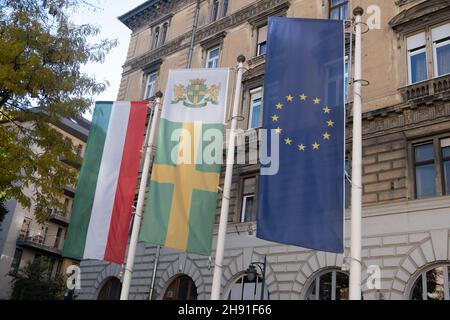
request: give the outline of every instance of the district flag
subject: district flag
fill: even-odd
[[[265,129],[274,130],[279,141],[279,172],[275,175],[261,175],[259,187],[259,206],[257,221],[257,237],[266,240],[329,252],[343,253],[345,139],[344,68],[344,27],[341,21],[279,18],[269,18],[268,51],[266,59],[265,86],[264,100],[265,104],[263,125]],[[271,140],[269,135],[269,147]]]
[[[121,264],[124,262],[125,253],[135,193],[147,113],[147,102],[97,102],[95,108],[87,145],[76,191],[68,233],[64,246],[63,256],[78,259],[92,259],[103,260]]]
[[[170,70],[169,76],[158,133],[157,151],[152,170],[149,195],[143,219],[140,235],[141,241],[162,245],[176,250],[204,255],[210,255],[212,243],[212,236],[217,204],[217,194],[222,160],[224,127],[229,73],[228,69],[190,69],[186,70]]]

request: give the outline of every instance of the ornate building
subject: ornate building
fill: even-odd
[[[157,89],[164,90],[169,68],[235,67],[237,56],[242,53],[248,58],[243,86],[240,129],[260,128],[264,106],[263,87],[268,16],[277,16],[326,19],[350,19],[353,8],[358,5],[364,8],[367,31],[363,36],[363,78],[367,80],[363,89],[363,299],[450,299],[449,279],[450,265],[449,231],[450,227],[450,2],[441,0],[401,0],[397,1],[365,0],[243,0],[238,1],[216,0],[150,0],[119,18],[132,32],[127,59],[124,66],[118,100],[138,100],[151,97]],[[264,297],[272,299],[347,299],[348,293],[349,211],[346,215],[346,251],[343,256],[261,241],[255,237],[257,205],[258,166],[254,165],[235,165],[222,283],[222,299],[260,298],[261,280],[265,281]],[[131,299],[154,299],[210,299],[214,254],[211,258],[175,252],[163,248],[159,256],[155,245],[139,243],[130,293]],[[82,261],[80,299],[103,298],[114,282],[117,290],[123,267],[96,261]],[[350,83],[348,96],[347,163],[351,168],[351,117],[352,97],[351,74],[351,39],[348,32],[346,42]],[[267,262],[264,280],[260,271],[257,277],[248,276],[249,265],[256,267],[265,257]],[[370,271],[381,270],[379,287],[372,285]],[[151,278],[157,261],[154,285]],[[216,212],[220,212],[220,195]]]

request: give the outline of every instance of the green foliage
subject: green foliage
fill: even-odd
[[[1,225],[3,221],[4,218],[8,212],[5,206],[5,200],[0,197],[0,232],[1,230]]]
[[[48,260],[41,257],[34,260],[16,274],[10,274],[13,278],[12,283],[12,289],[11,300],[58,300],[62,299],[65,288],[65,283],[63,277],[59,275],[52,279],[49,270],[50,264]]]
[[[61,156],[72,162],[80,162],[71,141],[60,134],[55,127],[61,117],[72,118],[81,117],[93,103],[92,97],[105,89],[106,83],[97,83],[95,79],[81,72],[79,67],[89,62],[103,62],[105,55],[118,43],[110,40],[103,40],[96,44],[89,44],[86,38],[98,35],[99,29],[90,25],[74,25],[69,18],[69,13],[81,7],[90,6],[84,0],[0,0],[0,173],[0,193],[7,199],[15,197],[23,206],[29,208],[33,201],[39,204],[34,211],[39,222],[46,220],[50,208],[63,209],[59,198],[63,195],[63,187],[75,184],[77,171],[58,160]]]

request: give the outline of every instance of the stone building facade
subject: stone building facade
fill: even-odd
[[[327,19],[349,19],[354,6],[362,6],[366,12],[363,18],[369,30],[363,36],[363,77],[367,82],[363,89],[363,299],[450,299],[449,279],[450,251],[449,243],[450,213],[450,7],[449,1],[429,0],[370,1],[320,0],[203,0],[199,2],[198,22],[192,49],[190,50],[197,4],[194,0],[151,0],[118,18],[133,31],[118,96],[118,100],[137,100],[149,97],[158,89],[164,91],[169,69],[186,67],[192,55],[192,68],[211,67],[235,67],[237,56],[242,53],[247,57],[247,70],[244,74],[241,113],[244,119],[238,125],[244,130],[261,125],[261,119],[253,119],[255,109],[262,105],[267,17],[276,16]],[[337,255],[267,242],[255,238],[258,166],[235,165],[222,283],[222,298],[258,298],[253,292],[261,290],[261,277],[251,282],[246,275],[249,264],[267,259],[265,277],[266,299],[345,299],[348,295],[347,272],[349,249],[350,211],[345,214],[345,255]],[[157,267],[152,299],[196,298],[205,300],[210,298],[215,251],[211,258],[176,252],[162,248]],[[78,292],[79,299],[96,299],[112,279],[121,279],[124,267],[97,261],[82,261],[81,288]],[[130,293],[130,299],[149,299],[157,248],[151,244],[139,243]],[[352,88],[350,84],[347,105],[347,152],[349,169],[351,165],[351,128]],[[381,272],[380,286],[372,286],[370,271],[377,265]],[[350,34],[346,38],[347,56],[351,57]],[[220,213],[220,193],[216,212]]]

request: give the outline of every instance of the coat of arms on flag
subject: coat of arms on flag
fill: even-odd
[[[197,108],[202,108],[206,106],[209,102],[215,105],[219,104],[220,85],[214,84],[208,87],[206,83],[207,79],[194,79],[190,80],[190,84],[186,86],[180,84],[174,85],[174,99],[171,103],[177,103],[181,101],[183,102],[184,106],[188,107]]]

